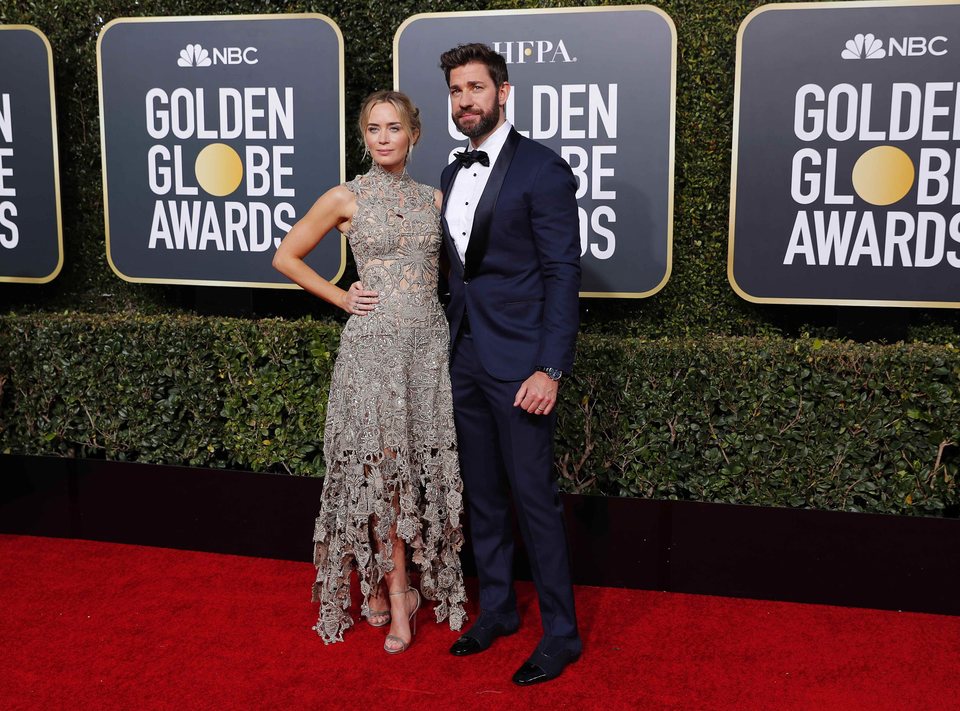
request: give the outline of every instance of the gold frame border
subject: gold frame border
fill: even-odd
[[[121,24],[164,23],[173,22],[219,22],[262,20],[266,21],[316,19],[326,23],[334,30],[339,46],[339,110],[341,129],[339,138],[340,150],[340,183],[346,182],[345,152],[345,66],[344,43],[342,32],[334,20],[322,13],[280,13],[259,15],[222,15],[151,17],[127,17],[115,18],[104,25],[98,36],[96,49],[97,63],[98,98],[100,114],[101,154],[106,257],[111,270],[122,280],[133,283],[281,289],[303,289],[298,284],[287,283],[153,278],[136,278],[123,274],[114,264],[110,250],[110,232],[107,181],[103,91],[103,78],[101,44],[106,33],[111,27]],[[333,284],[340,280],[346,268],[346,237],[340,232],[340,266],[335,276],[329,279]]]
[[[46,48],[48,67],[48,82],[50,94],[51,129],[54,176],[54,187],[59,258],[57,264],[51,273],[43,277],[9,277],[0,275],[0,283],[30,283],[41,284],[48,283],[59,275],[63,267],[65,258],[64,253],[59,161],[58,133],[54,81],[52,48],[48,39],[42,31],[31,25],[20,24],[16,25],[0,25],[0,30],[18,30],[32,32],[40,38]]]
[[[960,0],[849,0],[851,1],[779,3],[760,6],[749,13],[740,24],[737,35],[735,71],[733,134],[731,162],[727,271],[728,282],[735,293],[748,302],[762,304],[860,306],[881,307],[944,308],[960,308],[960,302],[850,299],[756,297],[748,293],[737,283],[733,273],[736,203],[737,172],[738,162],[742,49],[743,36],[748,25],[757,16],[768,11],[884,7],[911,7],[960,5]]]
[[[669,110],[670,120],[668,163],[667,257],[665,275],[654,288],[643,292],[580,292],[579,297],[598,298],[646,298],[655,294],[665,287],[672,273],[673,250],[675,162],[677,48],[678,44],[676,27],[671,17],[661,8],[652,5],[546,8],[509,10],[462,11],[414,14],[400,24],[394,36],[393,51],[394,89],[399,91],[399,41],[403,31],[415,21],[423,19],[435,19],[453,17],[480,17],[543,14],[558,14],[635,11],[652,12],[660,16],[666,23],[671,33],[670,102]]]

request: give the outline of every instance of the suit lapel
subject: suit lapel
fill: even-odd
[[[445,169],[441,177],[441,191],[443,195],[442,205],[441,209],[444,214],[445,212],[451,188],[455,178],[461,166],[459,162],[457,162],[452,164]]]
[[[502,185],[520,140],[520,136],[515,129],[511,129],[493,167],[475,212],[470,238],[465,257],[464,279],[473,278],[487,250],[491,222]],[[448,192],[444,191],[445,200]]]
[[[441,177],[441,191],[443,195],[441,209],[442,232],[447,243],[448,253],[452,255],[457,263],[463,268],[463,263],[459,256],[459,253],[453,240],[448,223],[446,219],[446,210],[450,193],[456,176],[462,166],[458,162],[452,165],[452,170],[445,170]]]

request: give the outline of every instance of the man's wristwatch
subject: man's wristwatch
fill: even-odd
[[[555,368],[542,366],[538,366],[535,370],[545,373],[551,380],[555,381],[559,381],[563,375],[563,371],[559,369]]]

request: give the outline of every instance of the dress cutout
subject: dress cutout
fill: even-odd
[[[434,601],[437,622],[448,619],[451,628],[458,631],[465,620],[465,592],[459,554],[464,540],[460,521],[463,505],[449,374],[449,327],[437,297],[438,262],[441,245],[439,213],[435,205],[433,188],[417,183],[405,173],[396,176],[374,164],[370,171],[345,185],[356,197],[356,211],[347,235],[364,289],[379,291],[379,305],[366,316],[351,315],[344,327],[331,382],[324,435],[326,472],[320,514],[316,521],[314,559],[318,571],[312,597],[321,607],[315,629],[326,643],[342,641],[344,631],[354,623],[350,615],[350,574],[356,568],[363,597],[362,613],[367,616],[369,596],[392,566],[389,528],[396,522],[398,537],[405,541],[421,574],[420,588],[426,598]],[[370,545],[371,534],[382,542],[382,554]]]

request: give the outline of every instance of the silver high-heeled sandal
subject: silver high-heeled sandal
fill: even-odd
[[[409,642],[405,642],[396,635],[388,634],[384,646],[384,650],[389,654],[396,654],[401,653],[407,650],[412,642],[416,632],[416,616],[422,601],[421,595],[417,589],[409,586],[406,590],[388,593],[390,596],[405,595],[411,591],[415,591],[417,601],[414,609],[409,615],[411,631],[411,638]],[[402,645],[398,648],[391,648],[387,646],[387,642],[392,639]]]
[[[380,628],[389,625],[392,620],[391,612],[389,610],[385,611],[380,611],[369,609],[366,618],[367,622],[371,627]],[[375,623],[374,618],[384,618],[383,620]]]
[[[366,619],[368,623],[371,627],[380,628],[390,624],[392,619],[391,612],[389,609],[383,611],[370,609],[368,608]],[[386,618],[379,622],[374,622],[374,618]]]

